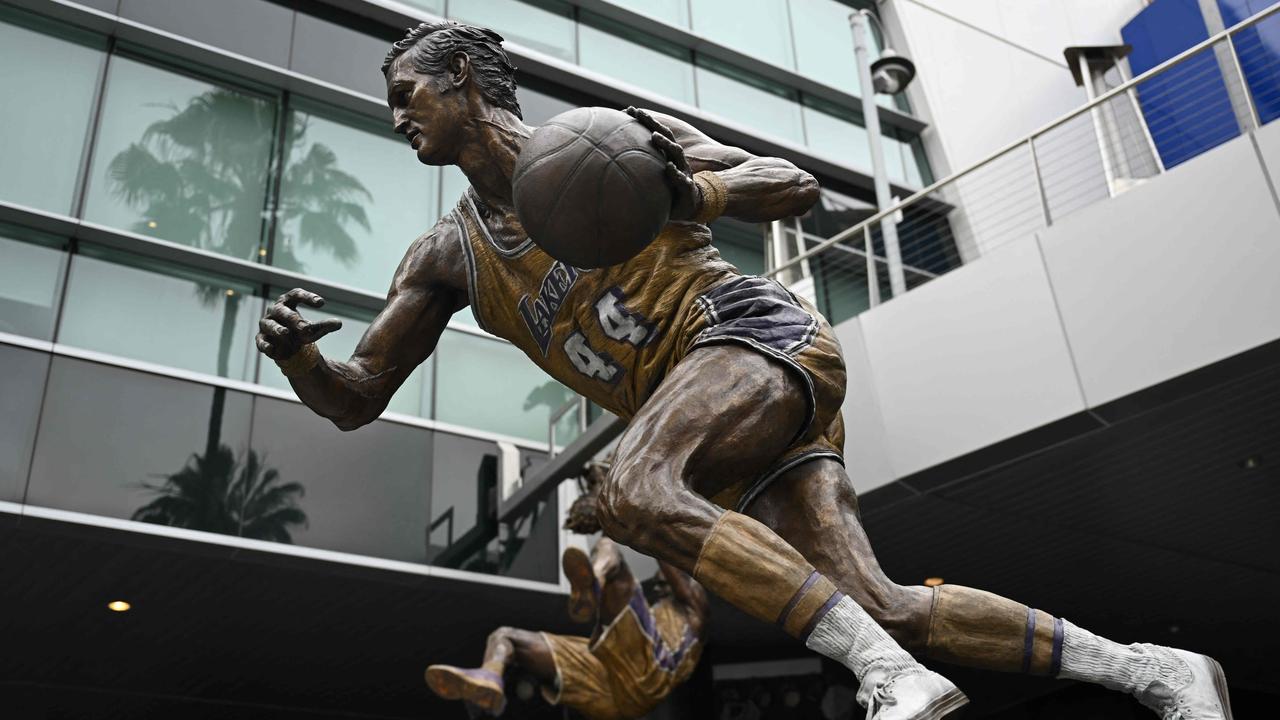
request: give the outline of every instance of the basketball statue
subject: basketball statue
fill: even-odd
[[[699,660],[708,625],[708,601],[704,589],[687,574],[666,563],[659,563],[659,572],[651,584],[653,596],[648,598],[614,543],[606,537],[598,540],[590,555],[573,546],[563,553],[562,565],[572,587],[567,610],[572,620],[593,625],[590,637],[569,636],[504,627],[490,633],[480,668],[431,665],[425,675],[428,686],[443,699],[461,700],[484,714],[500,715],[506,704],[504,673],[517,666],[540,682],[543,696],[550,704],[568,706],[589,720],[635,720],[645,715],[692,675]],[[571,506],[565,527],[573,532],[590,535],[601,532],[595,514],[596,493],[603,478],[603,467],[594,464],[587,471],[588,491]]]
[[[708,224],[720,216],[761,223],[803,214],[820,196],[815,179],[784,159],[762,157],[716,142],[677,117],[628,108],[664,159],[668,221],[653,240],[625,261],[592,269],[556,258],[535,244],[519,219],[512,183],[519,157],[536,130],[522,123],[512,68],[496,32],[446,21],[420,24],[392,46],[382,67],[394,126],[425,165],[458,165],[471,183],[452,210],[412,243],[392,280],[387,302],[347,361],[322,358],[313,342],[341,326],[337,320],[307,322],[297,306],[319,307],[324,300],[302,288],[289,291],[270,306],[260,324],[257,348],[277,362],[303,403],[348,431],[377,419],[400,384],[431,354],[451,315],[469,305],[480,327],[513,343],[551,376],[629,423],[598,497],[598,518],[606,536],[675,567],[747,614],[778,626],[814,651],[843,664],[861,680],[858,698],[874,720],[941,718],[968,702],[956,685],[917,662],[911,653],[971,667],[1081,680],[1128,692],[1165,717],[1230,718],[1222,669],[1208,656],[1155,645],[1114,643],[1046,612],[974,588],[901,586],[882,573],[860,522],[854,492],[842,464],[845,365],[831,326],[812,306],[772,280],[743,275],[716,252]],[[600,218],[614,212],[597,188],[565,181],[556,211]],[[564,223],[545,215],[533,217],[549,246],[582,248],[611,241],[606,237],[558,237],[569,228],[610,227],[610,220]],[[583,143],[574,141],[565,150],[582,155]]]

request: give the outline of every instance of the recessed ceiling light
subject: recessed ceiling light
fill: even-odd
[[[1239,467],[1246,470],[1250,470],[1255,469],[1261,466],[1263,462],[1263,459],[1261,455],[1253,455],[1248,457],[1247,457],[1238,463]]]
[[[114,612],[125,612],[131,609],[131,604],[122,600],[116,600],[107,604],[107,607]]]
[[[152,220],[147,222],[147,227],[151,229],[153,229],[157,228],[158,224],[156,221]]]
[[[936,587],[944,584],[943,578],[939,577],[929,577],[924,580],[924,585],[928,587]]]

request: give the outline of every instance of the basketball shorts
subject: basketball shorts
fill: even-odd
[[[544,639],[551,649],[556,668],[557,681],[554,689],[543,688],[544,698],[553,705],[564,704],[592,720],[633,720],[646,714],[693,674],[701,653],[700,643],[690,634],[674,649],[661,639],[673,629],[659,627],[661,622],[675,622],[670,614],[654,614],[638,589],[628,607],[608,624],[593,645],[587,638],[543,633]]]
[[[843,463],[844,430],[841,412],[846,386],[846,371],[839,344],[829,323],[809,302],[797,297],[773,279],[750,276],[735,276],[700,295],[697,301],[706,323],[691,342],[686,352],[702,346],[721,344],[735,344],[755,350],[791,369],[802,382],[807,402],[807,418],[786,450],[761,476],[730,485],[709,499],[720,506],[742,512],[783,473],[803,463],[820,458],[829,458]]]

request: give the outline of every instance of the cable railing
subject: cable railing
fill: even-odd
[[[822,241],[805,234],[798,244],[791,235],[787,246],[802,249],[765,273],[789,284],[801,281],[831,323],[839,322],[890,298],[890,286],[882,229],[890,224],[896,227],[908,290],[1012,242],[1020,241],[1099,201],[1115,197],[1224,142],[1248,133],[1280,116],[1280,55],[1264,41],[1261,30],[1280,31],[1280,4],[1276,4],[1132,78],[1123,62],[1103,69],[1082,61],[1081,73],[1094,99],[966,168]]]

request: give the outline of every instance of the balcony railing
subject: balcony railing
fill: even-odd
[[[1111,86],[1088,103],[991,154],[987,158],[928,187],[825,240],[803,236],[802,250],[766,273],[784,282],[804,281],[803,289],[834,324],[889,299],[888,268],[882,234],[885,224],[895,223],[906,271],[907,290],[1045,228],[1086,207],[1121,194],[1222,143],[1251,132],[1280,115],[1280,57],[1264,43],[1260,30],[1280,24],[1280,3],[1218,33],[1136,77],[1127,78],[1123,65],[1118,65],[1119,82],[1104,75],[1084,78]]]

